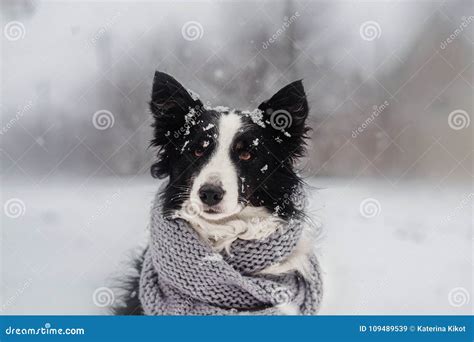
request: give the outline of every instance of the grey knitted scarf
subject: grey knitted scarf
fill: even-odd
[[[322,294],[322,284],[319,267],[315,255],[310,258],[311,271],[304,277],[296,271],[279,275],[259,274],[262,270],[285,259],[294,249],[302,231],[302,222],[291,221],[286,227],[282,227],[263,240],[237,240],[232,243],[230,252],[215,253],[209,243],[202,240],[196,232],[186,221],[179,219],[168,219],[163,217],[160,202],[156,200],[153,206],[150,226],[151,238],[145,257],[140,279],[139,297],[146,315],[277,315],[282,314],[281,305],[290,303],[299,309],[300,314],[310,315],[316,314],[319,308]]]

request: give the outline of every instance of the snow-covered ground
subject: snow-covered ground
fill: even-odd
[[[315,179],[310,182],[317,190],[311,190],[310,212],[325,224],[316,247],[325,275],[325,295],[321,314],[470,314],[472,310],[472,224],[473,189],[467,184],[436,187],[434,183],[411,182],[399,184],[377,181]],[[120,275],[126,261],[135,248],[146,241],[148,213],[153,194],[159,186],[158,182],[148,180],[105,179],[101,180],[68,180],[31,188],[11,181],[2,190],[2,205],[10,198],[20,199],[21,216],[1,211],[2,235],[1,249],[2,265],[1,300],[3,314],[99,314],[108,312],[101,305],[111,301],[114,294],[101,287],[111,287],[113,278]]]

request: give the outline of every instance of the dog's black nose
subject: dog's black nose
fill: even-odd
[[[222,199],[224,195],[224,190],[219,186],[214,185],[210,184],[205,184],[199,189],[198,193],[200,198],[202,202],[210,206],[212,206],[220,202]]]

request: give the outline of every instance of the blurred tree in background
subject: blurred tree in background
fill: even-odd
[[[308,156],[300,166],[309,174],[319,176],[366,176],[403,178],[432,176],[468,179],[472,172],[472,136],[474,124],[461,130],[448,129],[448,114],[460,109],[472,116],[472,57],[473,25],[466,13],[472,13],[472,1],[459,1],[440,3],[381,3],[293,1],[283,1],[172,3],[74,3],[18,1],[2,2],[2,27],[12,20],[24,22],[26,33],[24,39],[17,41],[2,40],[2,132],[1,168],[3,176],[12,176],[22,171],[35,180],[45,180],[53,174],[130,175],[147,173],[154,153],[148,148],[151,132],[148,105],[154,71],[161,70],[172,74],[209,104],[252,109],[281,87],[297,79],[304,79],[311,107],[310,124],[313,128]],[[113,126],[103,130],[94,128],[92,117],[99,110],[106,110],[113,114]],[[189,21],[200,23],[202,31],[196,40],[184,39],[182,28]],[[376,22],[376,39],[363,38],[361,26],[367,22]],[[441,44],[458,30],[463,21],[470,23],[443,48]],[[453,159],[463,167],[453,169]]]

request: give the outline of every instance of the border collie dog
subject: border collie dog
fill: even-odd
[[[197,232],[201,238],[207,240],[217,252],[226,249],[237,239],[262,239],[273,233],[280,223],[295,218],[304,219],[302,183],[294,168],[295,160],[304,154],[306,133],[310,130],[305,123],[308,113],[308,105],[302,81],[297,81],[287,85],[253,111],[240,111],[221,106],[212,108],[204,105],[198,97],[180,84],[176,79],[162,72],[155,72],[150,108],[154,118],[154,134],[151,145],[158,148],[158,161],[151,166],[152,177],[168,179],[161,192],[163,215],[185,219]],[[263,271],[272,274],[280,274],[293,269],[304,273],[306,259],[311,250],[311,240],[307,235],[301,237],[294,253],[286,260]],[[139,276],[135,276],[128,280],[126,287],[128,292],[124,297],[124,306],[115,309],[115,313],[122,315],[143,313],[137,296]],[[142,258],[138,258],[134,266],[140,273]]]

